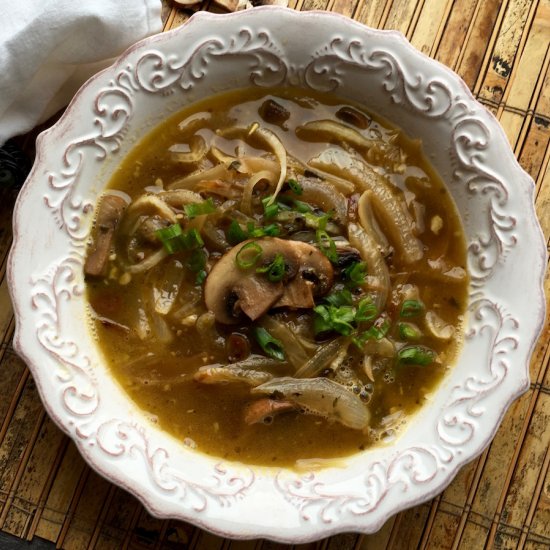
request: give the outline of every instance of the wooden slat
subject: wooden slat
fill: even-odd
[[[0,395],[6,398],[0,399],[0,528],[23,537],[41,536],[66,549],[164,549],[281,550],[289,546],[263,541],[227,541],[182,522],[151,519],[134,497],[100,479],[85,466],[74,445],[44,416],[32,380],[10,346],[15,326],[5,276],[7,255],[11,241],[11,215],[15,193],[0,186]],[[374,27],[396,29],[405,34],[417,48],[455,69],[490,111],[498,116],[521,164],[536,181],[536,209],[550,247],[550,0],[290,0],[289,6],[299,10],[326,9],[349,16]],[[296,546],[294,550],[429,549],[525,548],[530,549],[550,548],[550,462],[548,424],[550,413],[550,326],[547,321],[530,366],[532,384],[529,391],[512,405],[490,447],[477,459],[462,470],[450,486],[434,500],[392,517],[377,534],[369,535],[344,534],[320,541]],[[165,30],[185,24],[193,10],[179,10],[165,0],[162,13]],[[32,154],[35,131],[19,141]],[[199,8],[222,11],[207,0]],[[545,288],[550,297],[550,276],[547,272]]]

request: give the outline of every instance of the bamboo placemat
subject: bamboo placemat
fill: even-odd
[[[104,480],[86,466],[74,446],[46,416],[30,373],[11,348],[14,320],[5,276],[7,256],[11,241],[11,217],[15,196],[14,190],[0,188],[0,530],[25,540],[41,537],[66,550],[97,549],[172,549],[277,550],[289,547],[267,541],[227,541],[185,523],[153,519],[136,499]],[[536,207],[548,243],[550,232],[550,0],[291,0],[290,7],[300,10],[320,9],[339,12],[373,27],[400,30],[419,50],[453,68],[466,82],[478,99],[499,118],[520,163],[536,182]],[[548,320],[531,362],[531,388],[512,405],[490,447],[481,456],[462,469],[451,485],[433,500],[392,517],[376,535],[345,534],[295,548],[300,549],[405,549],[550,548],[550,368],[550,328]],[[164,5],[163,16],[166,30],[183,24],[192,13]],[[31,156],[35,133],[20,141]],[[213,1],[199,7],[213,11],[224,11]],[[550,297],[550,275],[547,271],[545,286]]]

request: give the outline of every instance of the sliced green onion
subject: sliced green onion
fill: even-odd
[[[435,360],[436,354],[434,351],[426,347],[420,346],[408,346],[400,349],[397,355],[398,363],[403,364],[409,364],[425,366],[432,364]]]
[[[202,285],[202,284],[205,280],[207,276],[207,274],[206,270],[202,269],[204,270],[199,271],[197,274],[195,281],[195,285],[198,286]]]
[[[183,232],[180,225],[176,223],[165,228],[160,229],[155,231],[155,234],[161,242],[165,249],[170,255],[178,251],[183,250],[183,244],[181,238]]]
[[[205,269],[207,256],[205,251],[201,249],[197,249],[192,252],[190,256],[185,263],[188,268],[192,271],[196,273],[201,271]]]
[[[371,321],[377,317],[378,313],[377,307],[369,296],[367,296],[359,301],[355,318],[356,322],[366,322]]]
[[[195,203],[184,205],[184,211],[187,216],[191,219],[198,216],[212,213],[216,210],[216,206],[213,202],[212,198],[208,198],[208,199],[200,203]]]
[[[247,233],[243,230],[239,223],[234,220],[232,220],[230,225],[226,233],[227,240],[231,245],[235,245],[247,239],[248,237]]]
[[[285,274],[285,265],[284,258],[282,254],[278,253],[270,264],[264,267],[258,268],[255,270],[259,273],[266,273],[267,277],[270,282],[279,282],[284,278]]]
[[[303,193],[303,189],[301,185],[295,180],[290,178],[287,182],[287,183],[290,188],[296,195],[300,195]]]
[[[276,236],[280,234],[280,230],[278,225],[276,224],[270,224],[266,226],[262,227],[263,235],[270,236]]]
[[[252,221],[247,224],[247,229],[249,237],[256,238],[266,236],[275,236],[279,235],[280,231],[278,224],[270,224],[266,226],[262,227],[255,227]]]
[[[285,354],[282,342],[272,337],[268,331],[261,327],[255,327],[253,330],[253,334],[257,342],[262,349],[268,356],[281,361],[285,361]]]
[[[330,316],[328,308],[324,306],[316,306],[314,309],[315,314],[313,322],[313,326],[315,335],[334,330],[330,321]]]
[[[379,340],[386,336],[391,326],[390,321],[386,318],[380,317],[375,323],[372,327],[353,338],[353,342],[361,349],[367,341],[372,339]]]
[[[351,281],[357,284],[361,284],[365,282],[367,274],[367,264],[362,261],[358,262],[354,262],[347,266],[343,271],[344,276]]]
[[[328,234],[325,230],[318,229],[316,232],[317,243],[321,251],[332,263],[336,263],[338,259],[337,253],[336,246],[332,238]]]
[[[419,329],[415,326],[411,324],[407,323],[399,323],[398,327],[399,335],[402,340],[414,341],[420,339],[422,335]]]
[[[310,213],[314,210],[313,209],[308,203],[298,200],[293,199],[292,202],[293,209],[300,213]]]
[[[186,231],[182,231],[181,226],[176,223],[166,228],[160,229],[154,232],[159,239],[168,253],[172,254],[184,250],[192,250],[203,246],[204,244],[199,232],[194,228]]]
[[[402,305],[400,313],[400,316],[405,318],[409,317],[413,317],[419,315],[424,309],[423,303],[417,300],[405,300]]]
[[[331,305],[327,306],[323,305],[319,305],[312,309],[320,319],[314,318],[314,329],[317,334],[329,330],[333,330],[344,335],[349,335],[354,330],[354,326],[351,324],[354,320],[355,316],[355,308],[346,305],[337,307]]]
[[[307,226],[316,229],[325,230],[326,226],[332,215],[330,212],[321,216],[318,216],[309,212],[305,212],[304,216]]]
[[[353,298],[350,289],[343,289],[341,290],[332,292],[324,298],[324,301],[334,306],[338,307],[344,305],[353,305]]]
[[[269,205],[264,205],[264,214],[266,218],[272,218],[276,216],[279,211],[279,207],[278,203],[274,203]]]
[[[204,242],[200,234],[196,228],[192,228],[183,232],[182,239],[184,243],[184,247],[188,250],[193,250],[204,246]]]
[[[235,261],[238,267],[242,269],[247,269],[252,267],[255,265],[262,255],[263,251],[261,246],[255,242],[250,242],[243,246],[239,251],[236,256]]]
[[[351,306],[341,306],[337,308],[333,306],[329,306],[331,318],[331,322],[334,329],[341,334],[348,335],[354,330],[354,326],[351,324],[355,318],[355,309]]]

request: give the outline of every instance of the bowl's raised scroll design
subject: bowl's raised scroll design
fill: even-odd
[[[128,64],[118,71],[105,87],[99,91],[92,107],[92,116],[86,119],[87,128],[80,130],[83,136],[70,142],[65,148],[59,169],[48,173],[49,192],[44,195],[44,202],[52,212],[59,227],[69,235],[74,246],[84,247],[89,229],[84,221],[93,211],[93,202],[78,196],[77,187],[84,162],[103,161],[108,156],[118,152],[121,141],[127,133],[130,120],[134,113],[135,97],[138,93],[168,94],[188,91],[207,75],[210,67],[216,60],[226,64],[234,57],[247,59],[249,75],[251,85],[266,86],[276,86],[284,82],[288,71],[286,58],[269,33],[264,31],[255,31],[245,26],[231,35],[202,41],[189,53],[168,55],[153,49],[145,51],[134,64]]]
[[[464,83],[443,66],[418,53],[397,33],[374,31],[330,13],[300,13],[274,8],[261,8],[223,17],[200,13],[182,28],[150,39],[130,49],[116,64],[90,81],[77,96],[62,120],[38,140],[36,165],[16,207],[15,238],[8,274],[18,320],[15,344],[29,362],[51,414],[74,439],[92,466],[141,498],[155,515],[193,521],[226,536],[268,537],[292,542],[316,539],[344,530],[376,531],[392,513],[426,499],[445,487],[456,469],[479,452],[497,430],[496,418],[527,385],[527,360],[542,319],[540,276],[545,262],[540,232],[533,221],[532,188],[514,159],[495,120],[471,96]],[[443,386],[419,423],[421,438],[408,431],[388,448],[374,450],[349,458],[350,469],[331,468],[301,476],[294,472],[232,466],[228,471],[191,449],[183,449],[163,433],[114,393],[114,384],[95,361],[97,350],[71,325],[84,308],[82,264],[92,211],[103,181],[131,139],[140,137],[144,128],[198,97],[246,85],[271,86],[290,84],[354,96],[360,78],[390,118],[405,115],[435,136],[434,148],[449,176],[449,188],[461,206],[469,237],[469,265],[472,279],[465,351],[472,362],[460,361]],[[520,281],[513,261],[519,258],[536,267],[520,278],[530,283],[521,302],[502,297],[505,284]],[[51,246],[41,236],[54,233]]]
[[[93,439],[104,453],[115,459],[124,456],[127,460],[136,462],[157,488],[171,495],[174,499],[197,512],[206,511],[210,500],[215,500],[220,506],[231,506],[237,500],[243,499],[256,480],[252,469],[237,473],[219,463],[214,467],[209,478],[200,483],[182,475],[179,469],[172,467],[168,450],[151,445],[146,430],[141,426],[129,423],[119,419],[114,419],[102,424],[94,435]]]
[[[69,332],[66,325],[72,321],[64,309],[68,302],[74,299],[81,299],[84,291],[80,274],[82,270],[82,257],[74,253],[48,269],[46,273],[35,278],[32,282],[31,299],[33,308],[36,312],[37,324],[36,339],[55,361],[55,367],[51,372],[56,378],[64,409],[72,416],[80,419],[94,414],[99,406],[100,398],[94,378],[90,357],[84,353],[76,342],[66,336]]]

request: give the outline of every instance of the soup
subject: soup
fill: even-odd
[[[85,265],[87,290],[93,330],[106,361],[121,386],[151,419],[186,445],[211,455],[252,464],[307,467],[351,454],[395,438],[452,365],[461,343],[468,280],[463,230],[452,199],[422,154],[421,144],[359,107],[332,96],[286,88],[269,90],[250,89],[207,99],[171,117],[138,144],[120,165],[99,202]]]

